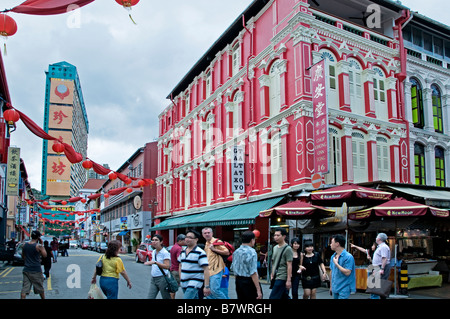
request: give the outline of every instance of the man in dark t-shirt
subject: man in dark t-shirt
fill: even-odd
[[[23,277],[23,284],[21,294],[21,299],[25,299],[31,290],[31,286],[33,286],[35,294],[40,294],[41,299],[45,299],[45,293],[43,285],[44,278],[42,273],[41,262],[41,255],[44,259],[47,255],[46,251],[42,244],[41,233],[36,230],[31,232],[31,241],[27,243],[23,246],[22,255],[24,260]]]

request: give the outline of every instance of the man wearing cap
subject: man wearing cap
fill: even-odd
[[[25,299],[31,290],[32,285],[34,289],[34,293],[40,295],[41,299],[45,299],[45,295],[43,283],[44,279],[41,266],[41,255],[44,259],[47,255],[46,251],[42,244],[41,233],[36,230],[31,232],[31,241],[27,242],[23,247],[22,256],[24,260],[23,277],[23,284],[21,294],[21,299]]]
[[[372,264],[374,267],[374,273],[379,269],[379,274],[381,279],[388,279],[390,274],[390,248],[386,243],[387,239],[387,235],[384,233],[379,233],[376,238],[376,244],[378,245],[373,255]],[[370,299],[380,299],[380,296],[372,294]],[[381,297],[381,299],[385,299],[385,297]]]

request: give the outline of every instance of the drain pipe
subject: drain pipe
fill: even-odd
[[[406,50],[404,46],[404,42],[402,30],[405,25],[411,20],[413,16],[409,10],[403,9],[401,17],[395,20],[394,30],[397,30],[398,34],[400,57],[400,65],[401,69],[400,73],[399,73],[394,76],[398,79],[397,86],[398,84],[397,97],[397,103],[401,118],[401,121],[405,124],[406,128],[406,140],[408,147],[407,155],[408,167],[408,175],[407,182],[411,183],[410,176],[411,175],[410,171],[411,167],[410,162],[410,154],[409,150],[410,144],[410,132],[409,123],[406,117],[406,106],[404,93],[404,82],[407,76],[407,54]],[[399,169],[401,169],[401,163],[398,164],[400,165]]]
[[[250,37],[250,47],[249,54],[247,58],[247,63],[246,68],[247,74],[247,78],[249,85],[249,120],[247,123],[247,127],[248,133],[250,127],[254,122],[254,116],[253,93],[253,89],[252,80],[249,75],[249,63],[251,58],[253,58],[253,34],[246,26],[245,20],[245,16],[242,14],[242,21],[244,29],[249,33]],[[254,171],[255,163],[250,163],[250,158],[249,153],[246,153],[247,159],[248,157],[248,162],[250,169],[248,173],[249,179],[249,185],[248,183],[249,188],[246,193],[246,197],[248,201],[250,194],[253,190],[254,183],[252,171]],[[247,139],[247,143],[249,152],[250,152],[250,137],[248,134]]]

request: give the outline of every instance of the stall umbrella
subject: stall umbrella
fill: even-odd
[[[331,207],[345,207],[346,225],[346,244],[348,248],[348,220],[349,206],[366,206],[390,200],[393,194],[392,193],[362,186],[356,184],[351,183],[311,192],[311,202],[314,204]]]
[[[292,219],[318,219],[326,217],[332,217],[335,215],[335,211],[327,208],[307,203],[301,200],[290,202],[285,204],[268,209],[260,212],[259,217],[265,218],[269,217],[274,213],[281,216],[286,216]],[[270,219],[269,221],[269,238],[270,236]],[[267,278],[270,278],[269,273],[269,267],[268,269],[268,274]]]
[[[348,218],[352,220],[372,219],[391,218],[395,218],[395,257],[395,272],[393,273],[397,274],[397,219],[400,218],[415,217],[444,218],[448,218],[450,214],[449,210],[438,208],[423,204],[410,201],[400,197],[398,197],[377,206],[372,207],[356,211],[349,213]],[[389,297],[401,297],[396,294],[397,290],[397,277],[395,274],[394,278],[394,289],[395,293]]]

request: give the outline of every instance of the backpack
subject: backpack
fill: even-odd
[[[225,241],[220,241],[219,239],[215,239],[217,240],[212,244],[216,246],[221,245],[225,246],[228,250],[230,254],[228,256],[220,255],[222,257],[225,264],[228,268],[231,266],[232,262],[232,254],[233,254],[235,250],[234,246],[229,243]]]

